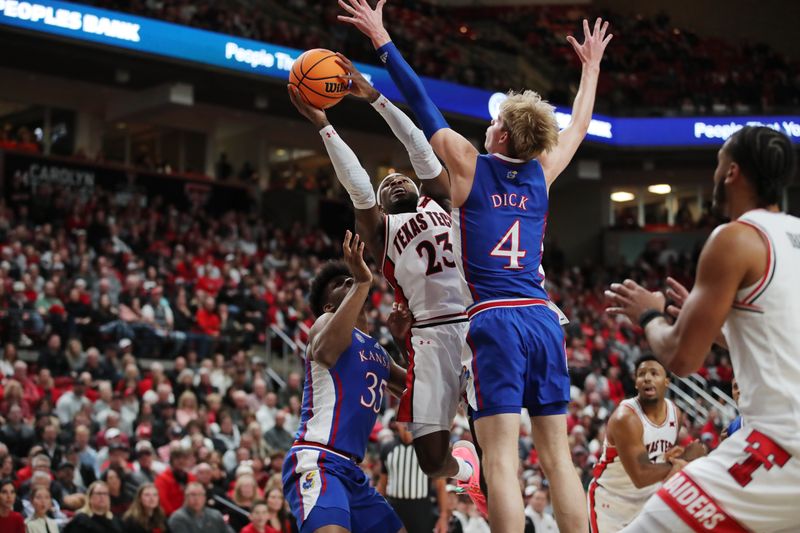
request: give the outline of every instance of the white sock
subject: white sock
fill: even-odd
[[[458,457],[454,457],[459,467],[458,471],[454,477],[456,479],[459,481],[466,482],[472,477],[474,470],[471,464],[462,458]]]

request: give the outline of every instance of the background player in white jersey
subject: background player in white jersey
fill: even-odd
[[[669,380],[669,373],[653,355],[644,355],[635,364],[635,382],[638,396],[622,401],[609,418],[602,455],[594,471],[594,477],[589,486],[589,508],[590,528],[593,533],[606,533],[617,532],[630,523],[640,511],[646,502],[660,487],[662,482],[685,466],[686,459],[677,457],[685,451],[676,445],[680,428],[681,412],[666,396]],[[699,443],[695,447],[703,449]]]
[[[352,151],[338,135],[328,121],[325,112],[304,103],[293,87],[289,88],[291,100],[299,111],[319,129],[339,180],[348,191],[355,207],[357,232],[362,235],[373,256],[381,263],[384,275],[393,287],[402,304],[410,310],[414,321],[405,343],[409,359],[408,378],[398,414],[398,420],[409,424],[420,466],[430,477],[453,477],[462,482],[478,477],[479,461],[471,443],[459,442],[450,450],[450,428],[463,389],[464,373],[461,358],[467,330],[467,318],[464,305],[465,281],[457,268],[452,245],[449,188],[447,174],[422,133],[407,116],[371,86],[349,60],[340,55],[341,64],[350,74],[352,95],[368,100],[387,122],[396,136],[405,146],[416,174],[424,181],[422,196],[410,177],[395,173],[385,177],[374,193],[368,175]],[[446,516],[439,525],[446,529]]]
[[[798,499],[800,476],[800,346],[800,219],[781,213],[778,205],[784,188],[794,172],[795,156],[791,142],[784,134],[766,127],[744,127],[729,138],[720,150],[714,178],[714,201],[733,221],[717,228],[707,240],[699,260],[695,285],[686,299],[674,325],[663,319],[664,295],[648,291],[629,279],[606,292],[613,305],[608,311],[640,323],[656,356],[672,371],[682,376],[698,369],[722,329],[740,389],[739,406],[745,425],[706,457],[696,460],[665,483],[625,532],[744,531],[797,531],[800,518]]]

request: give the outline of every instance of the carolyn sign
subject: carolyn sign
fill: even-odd
[[[287,81],[292,63],[303,51],[87,6],[52,0],[27,1],[0,0],[0,24],[26,30],[214,67]],[[587,136],[590,141],[617,146],[716,146],[744,125],[762,124],[784,132],[796,143],[800,143],[800,116],[649,118],[631,118],[594,115]],[[423,84],[434,102],[444,112],[487,121],[496,116],[505,95],[424,77]],[[359,68],[375,87],[391,100],[403,102],[403,98],[385,70],[376,66],[357,64]],[[558,106],[555,114],[560,127],[567,127],[571,118],[569,108]]]

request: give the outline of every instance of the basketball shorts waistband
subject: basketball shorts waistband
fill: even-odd
[[[415,321],[412,325],[412,328],[425,328],[442,325],[464,322],[468,321],[468,316],[466,312],[459,312],[461,313],[456,313],[441,315],[428,319]]]
[[[303,449],[313,449],[319,451],[333,454],[343,459],[351,461],[355,463],[360,463],[363,459],[356,456],[330,447],[319,443],[303,441],[295,441],[289,451]]]
[[[549,307],[548,300],[533,298],[511,298],[507,299],[498,299],[482,301],[471,305],[467,309],[467,315],[470,320],[480,313],[489,309],[500,308],[517,307],[544,306]]]

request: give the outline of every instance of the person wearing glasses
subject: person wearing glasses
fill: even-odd
[[[63,533],[122,533],[121,529],[110,510],[110,492],[107,484],[102,481],[96,481],[89,486],[86,496],[86,504],[77,512],[75,516],[66,526]]]

